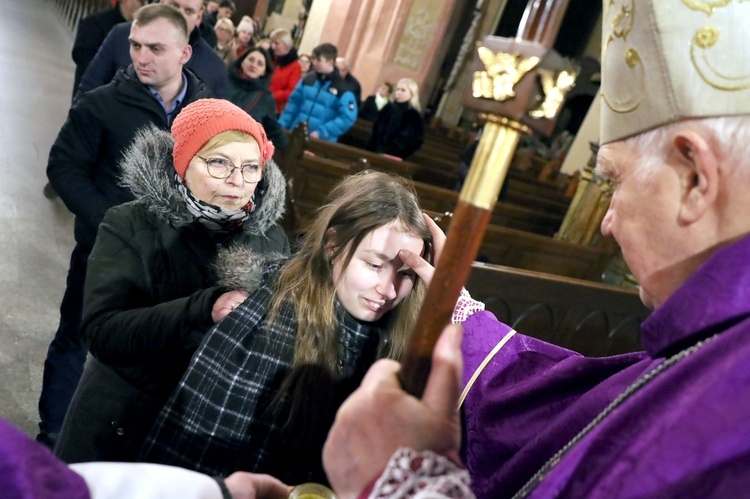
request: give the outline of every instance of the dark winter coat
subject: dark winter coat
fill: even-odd
[[[114,27],[107,36],[102,44],[100,49],[84,74],[75,98],[77,100],[84,94],[98,87],[109,83],[118,70],[131,64],[129,36],[131,23],[123,23]],[[189,42],[192,48],[192,54],[185,66],[198,76],[211,90],[215,97],[227,99],[229,95],[229,85],[224,62],[202,37],[198,29],[194,29],[190,35]]]
[[[309,131],[318,133],[321,139],[335,142],[344,133],[352,127],[356,120],[357,114],[357,106],[354,95],[343,80],[335,70],[328,74],[321,74],[313,71],[302,78],[291,95],[286,107],[279,120],[282,127],[289,130],[296,128],[301,122],[307,122]]]
[[[367,147],[369,150],[406,159],[420,148],[424,140],[424,132],[421,114],[407,102],[403,103],[392,102],[383,107],[378,114],[373,126],[373,131]]]
[[[122,163],[124,185],[131,189],[138,200],[110,209],[102,224],[89,261],[84,297],[82,337],[92,355],[76,392],[65,420],[56,451],[61,458],[69,462],[97,460],[133,460],[156,416],[183,373],[193,353],[208,330],[214,325],[211,314],[214,303],[221,294],[231,289],[253,290],[259,283],[260,262],[257,254],[276,257],[290,254],[288,241],[278,222],[283,213],[286,181],[273,161],[265,163],[263,178],[255,192],[255,209],[246,223],[235,232],[219,234],[208,230],[189,212],[184,198],[176,187],[171,156],[173,141],[170,134],[152,127],[139,132]],[[246,261],[252,251],[256,258]]]
[[[361,96],[361,86],[359,82],[351,73],[347,73],[346,77],[342,77],[342,78],[348,87],[354,94],[356,103],[359,109],[362,103]]]
[[[302,76],[301,66],[298,61],[298,57],[296,49],[292,48],[286,55],[274,58],[274,70],[269,87],[276,102],[276,108],[278,113],[282,113],[289,98]]]
[[[257,79],[245,79],[240,76],[241,59],[237,59],[229,68],[229,78],[231,90],[230,101],[247,112],[252,117],[262,125],[269,139],[273,142],[274,146],[280,149],[286,149],[288,138],[278,122],[276,110],[276,104],[272,94],[269,89],[269,84],[271,77],[267,75]]]
[[[380,111],[377,106],[375,98],[375,95],[369,95],[365,100],[363,104],[359,110],[359,117],[366,120],[374,122],[377,118],[379,111]]]
[[[67,207],[75,216],[75,236],[78,243],[89,248],[93,245],[98,227],[108,209],[133,199],[132,193],[119,184],[120,170],[118,164],[137,131],[148,124],[153,124],[162,129],[168,129],[170,125],[163,107],[138,79],[132,67],[119,72],[112,82],[95,90],[74,104],[50,151],[47,172],[50,182]],[[188,83],[187,92],[181,108],[195,100],[212,96],[210,90],[189,71],[185,71]]]
[[[265,265],[262,283],[254,293],[207,334],[174,393],[166,404],[146,442],[141,457],[147,461],[183,467],[207,474],[224,476],[236,470],[270,474],[289,484],[326,481],[321,459],[324,442],[339,406],[360,383],[365,371],[375,360],[382,330],[387,320],[371,323],[356,320],[341,307],[336,306],[338,364],[335,372],[314,363],[292,367],[298,327],[296,308],[288,300],[280,307],[273,323],[267,323],[270,305],[275,292],[275,282],[283,262],[277,261]],[[291,382],[290,391],[284,391],[285,379]]]
[[[77,27],[76,35],[72,50],[72,58],[76,65],[75,76],[73,90],[74,96],[83,75],[99,49],[110,30],[116,25],[127,20],[121,15],[119,5],[114,6],[94,13],[81,19]]]

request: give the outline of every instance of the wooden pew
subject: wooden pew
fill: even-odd
[[[418,164],[408,161],[396,161],[376,153],[348,145],[314,139],[310,139],[307,148],[315,154],[352,163],[365,159],[377,169],[381,171],[388,171],[420,181],[448,188],[452,188],[456,185],[457,175],[453,172],[431,166],[427,164]]]
[[[287,176],[287,210],[282,225],[292,241],[306,230],[316,210],[325,203],[328,194],[335,184],[350,173],[350,168],[339,162],[325,158],[305,155],[302,161],[298,163],[294,175]]]
[[[431,128],[426,130],[425,145],[407,160],[401,162],[364,150],[372,128],[372,123],[359,119],[342,140],[344,143],[324,143],[317,145],[315,141],[311,141],[310,149],[317,154],[349,161],[356,161],[361,158],[365,158],[378,170],[395,172],[418,181],[451,189],[456,187],[459,174],[460,155],[464,148],[456,139],[436,136]],[[537,210],[561,214],[566,213],[572,197],[565,189],[570,179],[566,176],[556,176],[551,180],[539,180],[540,171],[535,173],[511,169],[506,180],[508,185],[503,200]]]
[[[489,224],[486,230],[478,252],[478,259],[485,262],[511,267],[599,282],[607,264],[616,252],[616,246],[597,248],[579,245],[506,227]],[[446,233],[449,228],[452,214],[448,212],[438,212],[425,210]]]
[[[491,224],[548,236],[552,236],[560,226],[564,215],[557,213],[548,213],[508,203],[498,202],[493,210],[490,220]],[[458,201],[459,192],[420,182],[412,181],[419,197],[420,203],[425,209],[441,212],[453,211]],[[358,167],[364,168],[361,162]]]
[[[613,253],[612,249],[594,249],[530,233],[524,223],[537,230],[527,212],[518,213],[513,211],[520,208],[510,205],[499,204],[492,216],[491,224],[480,247],[480,255],[492,262],[514,267],[549,272],[579,278],[599,280],[605,265]],[[287,180],[288,206],[283,225],[292,241],[305,231],[316,209],[323,204],[332,187],[342,178],[363,168],[368,163],[362,162],[352,165],[329,158],[304,153],[299,141],[292,140],[283,160]],[[413,182],[421,204],[446,230],[457,201],[458,192],[424,184]],[[303,134],[305,130],[295,130],[293,134]],[[293,161],[289,154],[298,159]]]
[[[453,188],[454,183],[447,187],[433,181],[444,172],[426,166],[405,161],[395,161],[381,155],[349,146],[315,139],[310,139],[307,145],[308,150],[318,155],[332,159],[336,159],[358,164],[357,170],[372,169],[394,173],[411,178],[414,182],[422,201],[428,209],[443,210],[452,210],[456,203],[458,194]],[[542,196],[537,196],[524,190],[520,181],[509,179],[510,188],[517,184],[519,190],[509,195],[508,202],[497,202],[492,223],[552,236],[559,227],[567,211],[568,201],[563,201],[549,193]],[[443,179],[449,179],[447,183],[455,181],[451,176]],[[510,199],[517,201],[513,204]]]
[[[474,263],[466,287],[474,298],[485,303],[488,310],[494,313],[499,320],[514,327],[518,332],[591,356],[603,356],[642,350],[638,333],[639,324],[647,317],[649,311],[641,302],[635,290],[574,279],[486,264]]]
[[[451,132],[442,128],[433,128],[425,125],[424,130],[424,147],[427,146],[443,151],[448,155],[457,158],[460,154],[469,144],[468,134]],[[372,134],[373,122],[358,118],[353,126],[344,134],[339,138],[339,143],[350,145],[361,148],[365,148]]]

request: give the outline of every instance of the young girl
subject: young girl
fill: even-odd
[[[359,383],[367,368],[379,357],[400,358],[426,292],[425,281],[404,264],[399,255],[403,249],[431,260],[431,242],[436,225],[427,225],[407,180],[381,173],[365,172],[346,178],[331,191],[328,204],[322,207],[302,242],[300,252],[290,260],[268,262],[264,268],[261,286],[242,305],[209,332],[176,390],[162,412],[148,440],[141,457],[149,461],[173,464],[222,476],[238,469],[272,474],[287,483],[325,480],[321,462],[322,446],[338,406]]]

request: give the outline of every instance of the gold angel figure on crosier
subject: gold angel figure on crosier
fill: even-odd
[[[543,91],[545,97],[538,107],[530,112],[530,116],[536,119],[546,118],[547,119],[553,119],[557,114],[561,107],[566,94],[575,84],[577,72],[573,71],[561,71],[557,73],[547,70],[540,70],[539,72]]]
[[[519,54],[511,54],[500,52],[496,53],[485,47],[478,47],[478,56],[485,66],[485,71],[476,71],[473,78],[472,93],[475,98],[489,98],[499,101],[503,101],[516,96],[514,89],[517,82],[529,71],[536,67],[541,58],[535,56],[524,58]]]

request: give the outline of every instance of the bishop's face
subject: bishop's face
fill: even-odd
[[[640,296],[645,305],[652,309],[658,306],[674,291],[677,280],[673,274],[680,261],[685,258],[685,243],[679,239],[681,230],[678,221],[681,191],[680,178],[669,165],[663,164],[648,166],[649,172],[639,171],[641,157],[632,145],[621,141],[604,145],[599,149],[597,173],[610,180],[614,188],[610,205],[601,224],[601,231],[606,236],[612,236],[619,244],[626,262],[640,286]]]

